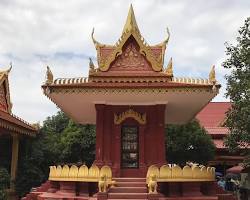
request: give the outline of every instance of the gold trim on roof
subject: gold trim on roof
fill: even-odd
[[[118,115],[119,114],[114,114],[114,124],[119,125],[117,124],[121,124],[124,120],[128,118],[132,118],[134,119],[141,124],[146,124],[146,113],[142,114],[141,114],[137,112],[132,109],[128,109],[128,110]]]

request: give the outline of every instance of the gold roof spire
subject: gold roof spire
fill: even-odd
[[[128,14],[126,21],[126,22],[123,29],[123,33],[129,32],[133,30],[135,30],[139,32],[139,30],[135,17],[133,7],[131,3],[130,6]]]
[[[166,69],[165,69],[164,73],[170,76],[173,76],[173,66],[172,57],[171,57],[168,64]]]
[[[209,81],[214,84],[216,83],[216,76],[215,69],[215,65],[213,65],[209,74]]]

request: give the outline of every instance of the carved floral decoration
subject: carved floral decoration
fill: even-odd
[[[141,124],[146,124],[146,113],[142,114],[141,114],[137,112],[132,109],[128,109],[128,110],[118,115],[119,114],[114,114],[114,122],[116,125],[121,124],[124,120],[128,118],[132,118],[134,119]]]

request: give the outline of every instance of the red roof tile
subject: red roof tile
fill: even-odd
[[[5,125],[1,123],[0,124],[2,126],[4,126],[4,128],[10,127],[10,126],[14,128],[12,129],[17,131],[17,132],[29,134],[36,134],[37,130],[36,128],[24,121],[17,117],[6,112],[0,110],[0,121],[4,122],[4,121],[10,124],[5,127]]]
[[[204,109],[200,111],[196,117],[199,121],[202,126],[206,128],[207,127],[221,127],[221,126],[224,121],[226,116],[226,112],[228,111],[231,106],[231,103],[229,102],[210,102]]]
[[[227,135],[229,132],[228,128],[224,127],[205,127],[206,131],[211,135]]]

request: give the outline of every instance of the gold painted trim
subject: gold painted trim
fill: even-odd
[[[114,112],[114,124],[119,125],[117,124],[121,124],[124,120],[128,118],[132,118],[136,120],[138,122],[143,125],[146,124],[146,113],[142,114],[141,114],[137,112],[132,109],[128,109],[128,110],[120,114],[115,114]]]

